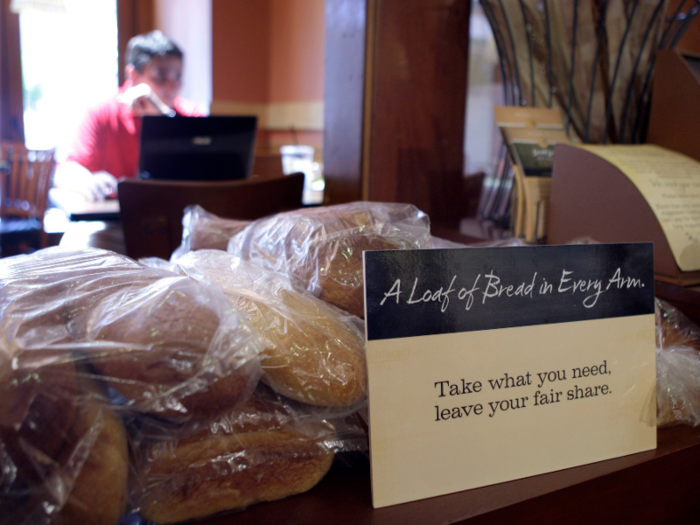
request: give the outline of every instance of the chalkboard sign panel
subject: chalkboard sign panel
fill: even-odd
[[[365,252],[366,315],[369,340],[482,330],[638,315],[653,313],[654,303],[653,245],[649,243],[479,248],[457,249]]]

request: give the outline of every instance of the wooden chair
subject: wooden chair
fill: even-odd
[[[20,253],[31,248],[45,247],[48,243],[48,236],[44,230],[43,219],[47,207],[48,193],[55,162],[54,150],[29,150],[22,143],[3,141],[0,145],[0,241],[3,256]]]
[[[253,173],[257,176],[263,178],[280,177],[284,175],[282,163],[282,155],[278,153],[276,154],[256,154],[254,160]]]
[[[245,220],[252,220],[276,213],[301,207],[304,182],[304,173],[269,179],[254,178],[246,180],[223,182],[198,182],[127,180],[120,182],[118,186],[121,219],[127,255],[135,259],[152,256],[168,259],[181,242],[183,213],[186,206],[198,204],[208,211],[221,217]]]

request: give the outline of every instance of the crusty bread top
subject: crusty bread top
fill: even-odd
[[[296,276],[310,292],[359,317],[364,317],[364,305],[362,297],[362,251],[370,249],[406,249],[431,247],[429,220],[426,215],[410,204],[355,202],[347,204],[290,211],[255,221],[231,239],[227,251],[274,271]]]

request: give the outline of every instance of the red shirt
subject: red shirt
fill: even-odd
[[[81,123],[66,160],[77,162],[92,172],[105,171],[113,175],[120,180],[124,178],[136,178],[138,171],[141,125],[141,117],[134,116],[130,108],[117,101],[117,95],[132,87],[131,81],[127,80],[116,95],[99,105],[90,109]],[[204,116],[195,103],[179,97],[174,100],[175,112],[181,116]]]

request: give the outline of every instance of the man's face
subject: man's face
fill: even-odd
[[[153,92],[165,103],[172,108],[174,107],[174,100],[179,94],[182,84],[182,72],[183,66],[181,58],[173,56],[168,55],[160,57],[154,57],[144,68],[143,72],[140,73],[134,69],[131,75],[132,80],[135,86],[142,83],[149,85]]]

